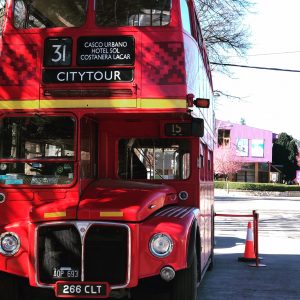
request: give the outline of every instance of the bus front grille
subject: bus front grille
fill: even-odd
[[[128,226],[111,223],[88,223],[75,222],[71,223],[56,223],[39,226],[37,230],[37,260],[38,282],[40,286],[53,284],[57,281],[74,281],[107,282],[112,286],[126,286],[129,276],[130,246],[130,232]],[[85,228],[84,233],[82,228]]]

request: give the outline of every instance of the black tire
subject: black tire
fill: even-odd
[[[171,292],[171,296],[170,300],[196,300],[197,296],[198,277],[197,274],[198,274],[197,267],[197,257],[196,250],[194,249],[190,266],[187,268],[183,270],[177,271],[174,279],[173,279]]]
[[[144,279],[139,282],[139,286],[135,288],[131,289],[131,300],[166,300],[168,295],[168,283],[164,282],[159,276],[156,276],[156,277]]]
[[[20,295],[18,278],[15,276],[1,272],[0,273],[0,290],[1,300],[21,300],[21,296]]]

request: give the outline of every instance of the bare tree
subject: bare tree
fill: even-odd
[[[243,56],[250,47],[249,36],[249,30],[243,23],[245,15],[250,12],[250,10],[254,5],[253,0],[196,0],[197,4],[199,18],[202,26],[203,36],[205,40],[211,62],[224,63],[228,61],[229,52],[232,56],[232,49],[238,56]]]

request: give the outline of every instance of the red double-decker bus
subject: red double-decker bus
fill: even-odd
[[[143,299],[143,294],[150,293],[155,300],[166,292],[172,300],[196,300],[197,286],[206,271],[213,264],[213,123],[213,103],[211,75],[205,47],[193,0],[5,0],[1,0],[0,77],[0,296],[2,300],[44,299],[48,297],[91,298],[122,298]]]

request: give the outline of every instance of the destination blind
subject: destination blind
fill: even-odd
[[[80,37],[77,42],[77,65],[82,66],[133,66],[135,57],[134,52],[134,38],[131,36],[110,36],[108,37]]]

